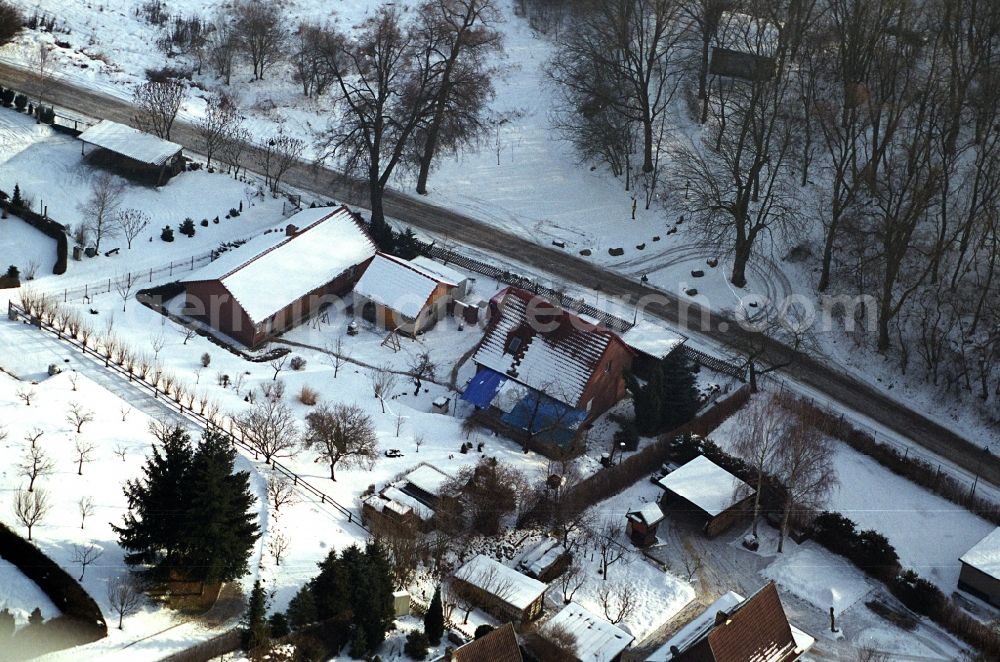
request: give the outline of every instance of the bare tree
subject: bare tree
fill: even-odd
[[[27,528],[29,541],[31,541],[33,527],[40,523],[46,516],[50,509],[50,505],[47,492],[43,489],[32,491],[19,488],[15,491],[14,508],[14,513],[19,522]]]
[[[240,49],[240,45],[232,22],[227,15],[221,12],[214,22],[214,29],[209,31],[207,46],[209,63],[216,73],[223,78],[226,85],[230,84],[235,62]]]
[[[170,140],[171,129],[185,97],[185,84],[180,80],[171,78],[161,81],[148,81],[139,85],[134,89],[132,101],[136,111],[133,119],[136,126],[141,130],[155,135],[165,140]]]
[[[28,444],[19,466],[22,475],[29,479],[28,492],[32,492],[37,478],[51,474],[54,469],[54,463],[38,442],[44,433],[36,428],[24,436]]]
[[[635,611],[637,604],[637,597],[634,585],[630,582],[624,582],[611,585],[603,583],[598,592],[598,598],[605,616],[611,623],[616,625],[624,620],[628,619]]]
[[[586,574],[584,568],[574,560],[556,580],[561,590],[564,604],[568,604],[572,601],[575,594],[586,582]]]
[[[601,559],[601,574],[604,581],[608,580],[608,571],[611,565],[629,557],[629,549],[617,540],[623,531],[620,523],[613,519],[609,518],[604,520],[592,534],[592,539]]]
[[[132,242],[150,225],[150,217],[144,212],[138,209],[130,208],[118,210],[115,216],[115,223],[120,231],[126,237],[127,248],[131,249]]]
[[[82,475],[82,469],[84,464],[93,460],[93,454],[96,449],[95,443],[82,437],[77,437],[75,441],[75,449],[78,465],[78,475]]]
[[[304,437],[305,447],[318,451],[321,460],[325,461],[330,466],[330,480],[336,480],[335,473],[336,466],[340,463],[348,466],[359,465],[366,467],[370,470],[378,456],[378,439],[371,417],[361,408],[355,405],[336,404],[332,408],[324,404],[306,416],[307,428]]]
[[[18,387],[15,394],[17,398],[24,402],[26,406],[31,406],[31,400],[35,398],[37,392],[32,387],[27,385],[25,386]]]
[[[255,2],[245,0],[234,7],[235,22],[234,31],[240,47],[252,64],[255,81],[262,79],[266,70],[282,58],[287,40],[286,19],[279,4]]]
[[[336,340],[331,344],[327,344],[326,349],[326,355],[329,357],[328,362],[334,369],[334,378],[338,378],[339,368],[347,362],[348,355],[344,349],[342,336],[338,336]]]
[[[327,30],[321,26],[314,24],[301,23],[298,28],[291,57],[295,73],[294,78],[302,87],[303,95],[307,97],[319,97],[324,93],[333,80],[330,68],[325,58],[328,52],[327,44],[329,37]]]
[[[431,0],[420,6],[417,33],[421,42],[432,45],[432,66],[436,71],[435,81],[430,91],[430,112],[414,133],[418,164],[416,191],[425,195],[428,176],[435,155],[442,150],[453,152],[473,142],[490,128],[484,114],[493,95],[492,77],[497,73],[489,63],[494,55],[502,50],[502,34],[494,27],[503,19],[493,0]]]
[[[158,355],[165,345],[166,340],[162,330],[156,335],[151,337],[150,341],[151,347],[154,351],[153,363],[155,364],[158,360]]]
[[[269,183],[272,192],[277,193],[279,189],[280,180],[288,170],[300,160],[305,148],[305,142],[300,139],[279,132],[264,144],[262,157],[265,182]]]
[[[127,448],[121,444],[116,444],[112,452],[125,462],[128,452]]]
[[[298,433],[294,415],[284,402],[265,398],[256,403],[248,410],[234,417],[233,422],[242,435],[245,442],[264,456],[265,462],[270,462],[273,458],[289,456],[295,447]]]
[[[72,561],[81,565],[81,573],[77,581],[83,581],[85,573],[86,567],[98,561],[103,556],[103,549],[95,545],[89,543],[85,545],[73,544]]]
[[[127,273],[118,277],[114,281],[115,290],[123,302],[123,312],[125,312],[128,300],[138,288],[139,278],[131,273]],[[119,347],[123,348],[126,346],[122,345]]]
[[[84,424],[93,422],[94,418],[94,412],[86,408],[78,402],[71,402],[69,405],[69,410],[66,414],[66,422],[73,426],[78,434],[83,431]]]
[[[222,147],[232,134],[233,129],[241,121],[236,103],[226,94],[216,94],[207,100],[205,113],[196,123],[195,127],[201,140],[201,145],[207,159],[207,166],[211,167],[213,157]]]
[[[294,485],[284,476],[273,473],[267,478],[267,492],[270,502],[277,514],[281,507],[285,505],[291,505],[297,502]]]
[[[578,644],[577,638],[565,625],[549,623],[539,632],[540,636],[533,644],[533,652],[547,662],[575,662],[579,660],[577,648]]]
[[[761,505],[761,499],[766,471],[771,467],[779,449],[784,442],[783,438],[790,423],[790,417],[787,410],[779,406],[772,398],[761,402],[752,402],[738,415],[737,433],[734,439],[734,451],[752,466],[757,475],[756,489],[754,497],[754,509],[752,535],[756,537]]]
[[[383,365],[368,370],[369,380],[373,390],[374,397],[380,401],[383,413],[385,413],[385,399],[390,396],[397,383],[398,375],[392,371],[391,366]]]
[[[83,496],[78,501],[78,510],[81,520],[81,530],[84,529],[86,518],[92,515],[96,511],[92,497],[88,496]]]
[[[142,602],[143,597],[141,590],[133,576],[127,573],[108,579],[107,590],[107,598],[113,612],[119,616],[118,629],[123,629],[123,617],[135,614]]]
[[[84,225],[87,232],[94,240],[94,248],[99,252],[103,238],[113,238],[118,235],[119,227],[116,221],[115,213],[120,205],[125,191],[125,181],[107,171],[97,171],[91,179],[90,192],[89,197],[79,206],[79,210],[84,219]]]
[[[228,171],[233,173],[234,178],[238,178],[243,165],[243,158],[248,150],[250,140],[252,136],[248,128],[241,124],[237,124],[231,128],[228,134],[220,146],[219,153],[220,160],[227,164]]]
[[[272,381],[276,381],[279,373],[286,365],[288,358],[288,353],[268,361],[269,365],[274,371],[272,378]]]
[[[281,560],[290,544],[290,540],[281,530],[277,530],[271,535],[268,547],[277,567],[281,565]]]
[[[415,129],[428,114],[432,105],[432,82],[439,74],[431,65],[431,50],[415,36],[412,23],[404,21],[403,12],[395,6],[382,5],[359,28],[352,31],[333,31],[329,40],[329,61],[340,93],[336,118],[321,146],[326,156],[339,160],[345,172],[363,174],[367,180],[373,232],[377,244],[384,245],[392,232],[384,220],[383,192],[396,167],[403,163]]]
[[[436,365],[431,358],[429,352],[422,352],[411,357],[409,364],[410,376],[415,386],[414,396],[418,396],[424,380],[430,381],[434,379],[436,372]]]
[[[783,442],[777,453],[775,467],[776,476],[786,490],[786,495],[777,551],[782,553],[784,540],[787,534],[793,509],[812,510],[823,506],[830,492],[839,483],[833,461],[834,447],[830,439],[819,430],[812,408],[801,406],[796,410],[794,423],[783,436]]]

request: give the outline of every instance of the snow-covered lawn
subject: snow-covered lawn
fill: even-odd
[[[781,587],[824,611],[833,606],[835,613],[839,614],[849,609],[861,600],[875,587],[875,583],[844,559],[825,550],[814,543],[807,542],[799,546],[791,541],[786,541],[785,552],[760,573],[766,578],[775,580]]]
[[[874,529],[887,537],[898,553],[902,565],[913,569],[947,593],[955,590],[960,568],[959,557],[993,529],[994,525],[953,503],[935,495],[896,474],[842,442],[834,440],[834,465],[839,483],[829,497],[828,508],[839,512],[855,521],[860,529]],[[732,450],[733,436],[739,424],[739,416],[726,421],[710,438],[724,448]]]

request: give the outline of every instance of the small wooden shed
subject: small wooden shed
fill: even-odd
[[[692,511],[705,517],[704,530],[707,536],[713,537],[723,532],[745,515],[746,507],[755,494],[755,490],[738,478],[704,456],[699,456],[660,479],[657,483],[666,491],[660,502],[669,513],[670,509]]]
[[[626,515],[626,533],[634,545],[638,547],[644,547],[654,544],[657,539],[657,529],[659,524],[665,517],[659,503],[646,503],[638,509],[629,511]]]

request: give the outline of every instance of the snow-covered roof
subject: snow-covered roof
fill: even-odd
[[[728,612],[744,600],[742,596],[730,590],[714,602],[704,611],[680,629],[662,646],[646,659],[646,662],[668,662],[674,658],[670,648],[675,646],[678,650],[683,651],[701,638],[714,626],[716,614],[721,611]]]
[[[468,279],[466,275],[459,271],[425,256],[418,256],[410,260],[410,264],[436,276],[440,282],[444,282],[457,286]]]
[[[415,513],[421,520],[426,521],[434,517],[434,510],[416,498],[404,492],[396,486],[389,486],[382,491],[382,496],[387,499],[407,507]]]
[[[391,511],[401,516],[404,516],[413,510],[410,507],[389,498],[381,494],[372,494],[361,501],[378,512],[383,512],[387,510]]]
[[[78,135],[81,141],[100,147],[140,162],[155,165],[162,165],[183,149],[181,145],[138,130],[129,126],[108,120],[103,120]]]
[[[642,353],[660,359],[665,358],[687,340],[685,336],[661,326],[646,321],[640,320],[637,324],[620,336],[626,345]]]
[[[440,494],[442,488],[452,477],[431,465],[422,464],[404,476],[403,480],[411,484],[421,490],[429,494],[436,496]]]
[[[699,456],[659,480],[661,486],[685,499],[713,517],[717,516],[754,492],[750,486],[704,456]]]
[[[964,554],[959,560],[964,563],[996,579],[1000,579],[1000,527],[997,527]]]
[[[475,363],[485,366],[516,381],[573,407],[577,407],[589,380],[595,371],[608,346],[615,337],[611,332],[588,325],[573,314],[563,310],[561,314],[548,312],[555,309],[531,293],[514,288],[508,288],[499,297],[499,312],[488,328],[473,359]],[[532,309],[529,321],[529,304]]]
[[[539,576],[554,564],[564,553],[559,541],[551,537],[547,537],[525,552],[517,564],[519,568],[532,575]]]
[[[479,554],[456,571],[454,576],[495,596],[517,609],[524,610],[542,596],[547,588],[546,584],[526,576],[515,570],[481,554]]]
[[[438,275],[396,257],[379,253],[374,258],[354,288],[355,294],[398,312],[410,319],[416,319],[427,304],[437,285],[441,283],[451,286],[456,285]]]
[[[318,208],[304,209],[240,246],[225,252],[212,262],[184,278],[183,282],[219,280],[255,323],[261,322],[303,296],[329,283],[345,271],[371,258],[376,252],[374,244],[346,207]],[[285,230],[289,224],[299,229],[291,236],[287,236]]]
[[[571,602],[541,627],[540,631],[543,635],[554,628],[560,628],[575,638],[575,655],[582,662],[610,662],[633,642],[634,637],[606,620],[591,613],[575,602]]]
[[[663,520],[665,515],[659,505],[654,502],[644,504],[642,507],[628,512],[627,516],[631,517],[636,516],[642,520],[647,525],[652,526]]]

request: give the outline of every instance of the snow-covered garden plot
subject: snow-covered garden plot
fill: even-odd
[[[74,559],[76,547],[96,546],[101,557],[87,567],[81,584],[99,605],[110,625],[108,638],[91,645],[94,649],[109,650],[184,624],[172,611],[145,601],[137,614],[125,618],[124,630],[119,631],[106,591],[108,581],[126,572],[123,553],[109,524],[121,522],[126,506],[122,488],[126,480],[137,477],[154,438],[147,432],[148,417],[82,374],[67,371],[33,385],[0,375],[0,402],[8,436],[0,445],[0,493],[3,503],[0,513],[3,522],[23,535],[25,529],[10,509],[15,490],[27,484],[28,478],[18,469],[29,441],[25,437],[41,434],[37,442],[54,465],[51,473],[38,476],[34,490],[46,493],[51,510],[32,531],[34,542],[70,574],[79,577],[82,568]],[[93,412],[93,420],[84,423],[80,435],[64,418],[73,403],[79,403],[85,412]],[[77,438],[94,446],[79,475],[79,457],[75,450]],[[207,636],[201,627],[187,626],[177,633],[190,637]],[[147,643],[146,655],[135,650],[133,659],[154,657],[161,649]],[[17,397],[17,392],[28,389],[34,393],[29,406]],[[34,598],[31,593],[16,596],[18,607]],[[81,517],[81,499],[91,503],[87,517]],[[57,656],[69,659],[80,655],[79,651],[67,651]]]
[[[948,594],[956,588],[960,568],[959,557],[980,539],[996,527],[953,503],[935,495],[899,476],[843,443],[835,441],[834,465],[839,482],[829,497],[828,509],[837,511],[855,521],[860,529],[873,529],[886,536],[899,555],[901,564],[916,571]],[[738,417],[729,420],[711,435],[712,440],[732,453],[733,437],[740,423]]]

